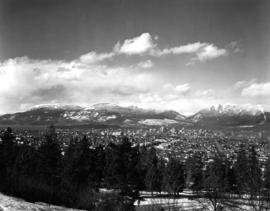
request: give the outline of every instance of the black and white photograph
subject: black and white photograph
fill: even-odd
[[[0,0],[0,211],[175,211],[270,211],[270,0]]]

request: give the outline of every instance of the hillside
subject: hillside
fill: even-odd
[[[219,127],[247,127],[268,128],[270,124],[270,112],[259,106],[241,106],[229,105],[212,107],[201,110],[193,115],[186,117],[175,111],[171,110],[160,111],[148,109],[144,109],[133,106],[125,107],[114,104],[106,103],[102,103],[100,104],[96,104],[89,107],[84,107],[73,105],[46,105],[36,106],[29,110],[0,116],[0,125],[40,125],[40,126],[52,124],[59,126],[80,126],[84,125],[99,126],[135,127],[162,126],[179,126],[204,127],[208,128]]]

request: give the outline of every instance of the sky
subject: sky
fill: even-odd
[[[132,105],[144,108],[163,110],[173,109],[183,114],[188,115],[213,105],[225,104],[270,106],[270,1],[265,0],[120,0],[1,0],[0,4],[0,114],[26,110],[36,105],[45,104],[73,104],[87,106],[98,103],[112,103],[124,106]]]

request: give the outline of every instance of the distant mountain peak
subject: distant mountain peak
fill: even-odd
[[[119,105],[112,103],[97,103],[99,104],[95,104],[90,107],[97,108],[108,108],[117,107],[121,107]]]
[[[227,104],[223,105],[217,105],[209,107],[198,112],[192,116],[187,119],[191,120],[194,123],[198,123],[202,125],[209,125],[216,126],[214,125],[230,126],[253,125],[264,124],[268,121],[269,113],[269,109],[261,105],[242,104],[242,105]]]
[[[34,125],[47,125],[53,123],[57,125],[70,125],[93,124],[102,124],[122,126],[161,125],[169,125],[176,124],[194,126],[216,127],[219,126],[240,126],[253,125],[268,126],[270,118],[270,113],[268,109],[260,105],[253,106],[249,104],[241,105],[232,105],[228,104],[224,105],[216,105],[202,110],[191,116],[187,117],[173,110],[164,110],[146,109],[135,106],[126,106],[126,107],[111,103],[99,103],[89,107],[83,107],[75,105],[55,104],[43,104],[32,107],[31,109],[24,112],[20,112],[11,114],[5,114],[0,117],[0,124],[4,124],[9,125],[13,124]]]
[[[261,105],[241,104],[243,105],[229,104],[224,104],[226,105],[221,105],[211,106],[210,108],[201,110],[200,113],[211,113],[214,115],[255,115],[253,116],[257,115],[264,114],[265,111],[269,111],[270,110]]]
[[[77,105],[65,104],[38,104],[40,105],[36,105],[30,108],[29,110],[45,109],[49,109],[53,110],[56,109],[71,110],[75,110],[82,109],[82,107]]]

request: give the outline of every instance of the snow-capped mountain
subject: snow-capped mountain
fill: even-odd
[[[223,105],[211,106],[210,108],[204,109],[189,117],[189,120],[196,124],[203,125],[212,125],[233,126],[238,126],[264,124],[268,121],[270,109],[259,105],[254,106],[249,104],[241,105],[231,105]]]
[[[233,116],[234,115],[258,115],[264,113],[265,110],[267,109],[260,105],[252,105],[248,104],[240,105],[232,105],[228,104],[223,106],[222,105],[214,106],[210,107],[209,112],[215,113],[218,114],[224,114]]]
[[[51,105],[42,105],[36,106],[24,112],[20,112],[12,114],[8,114],[0,116],[0,124],[12,124],[45,125],[51,124],[60,125],[72,125],[95,124],[116,125],[123,126],[127,125],[131,126],[138,125],[150,125],[144,122],[149,122],[153,125],[165,125],[178,124],[186,118],[184,116],[174,111],[164,111],[148,110],[139,108],[134,106],[124,107],[115,104],[105,103],[101,104],[96,104],[92,106],[85,107],[70,105],[53,104]]]
[[[139,108],[135,106],[131,106],[125,107],[109,103],[102,103],[86,107],[70,105],[54,104],[48,104],[36,106],[24,112],[20,112],[12,114],[7,114],[0,116],[0,125],[47,125],[52,124],[65,126],[66,125],[72,126],[81,125],[105,125],[128,126],[145,126],[176,125],[212,127],[221,126],[244,126],[269,125],[270,115],[269,109],[261,106],[243,105],[239,106],[235,105],[223,105],[213,106],[202,110],[191,116],[186,117],[173,110],[169,110],[161,111]]]
[[[52,110],[57,109],[72,110],[78,110],[83,108],[83,107],[76,105],[59,104],[58,104],[39,104],[41,105],[37,105],[30,108],[29,110],[45,109],[50,109]]]

